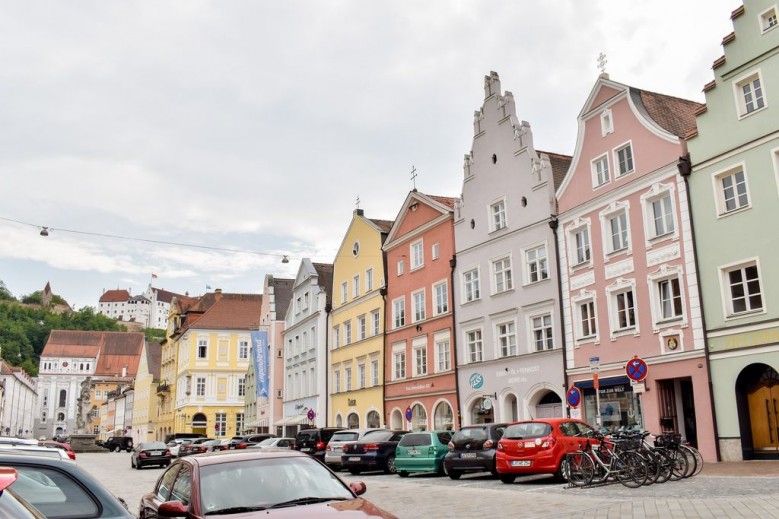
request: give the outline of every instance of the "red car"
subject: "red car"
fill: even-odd
[[[66,443],[48,440],[39,441],[39,445],[44,446],[56,447],[65,450],[68,456],[72,460],[76,460],[76,453],[72,448],[70,444]]]
[[[496,455],[496,469],[503,483],[512,483],[517,476],[537,474],[553,474],[558,480],[564,480],[561,464],[567,453],[577,451],[590,440],[586,436],[593,428],[582,420],[570,418],[551,418],[517,422],[509,425],[498,443]]]
[[[152,490],[141,498],[139,513],[141,519],[164,517],[186,517],[190,519],[209,519],[218,517],[263,518],[284,517],[288,518],[299,517],[314,518],[323,517],[374,518],[397,519],[395,515],[381,509],[359,496],[366,492],[366,484],[352,481],[348,486],[327,467],[309,455],[291,450],[268,452],[257,448],[224,452],[214,452],[177,459],[161,476]]]

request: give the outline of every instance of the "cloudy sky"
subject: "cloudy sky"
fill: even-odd
[[[358,199],[368,218],[393,219],[411,187],[410,170],[415,166],[419,191],[452,197],[461,193],[462,157],[471,149],[473,112],[483,103],[483,76],[497,70],[504,89],[514,93],[519,118],[531,122],[537,149],[572,154],[576,137],[576,117],[598,75],[597,56],[605,52],[610,79],[638,87],[703,102],[702,86],[713,78],[711,63],[722,54],[721,38],[733,30],[729,15],[740,0],[621,0],[467,1],[265,0],[99,1],[0,1],[0,278],[17,298],[43,288],[46,282],[77,309],[95,305],[104,289],[126,288],[140,294],[156,273],[155,286],[179,293],[202,294],[208,286],[232,292],[261,293],[264,275],[293,278],[302,257],[332,263]],[[42,225],[50,229],[48,238],[38,235]]]

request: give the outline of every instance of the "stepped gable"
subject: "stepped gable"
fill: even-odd
[[[687,134],[696,129],[695,113],[706,106],[703,104],[671,96],[630,87],[630,93],[636,107],[664,129],[680,138],[684,138]]]
[[[130,294],[128,290],[122,289],[115,290],[108,290],[104,292],[101,296],[99,300],[100,303],[117,302],[125,302],[129,300]]]
[[[217,293],[219,296],[195,322],[190,324],[187,328],[237,330],[255,330],[259,329],[262,294],[231,294]]]

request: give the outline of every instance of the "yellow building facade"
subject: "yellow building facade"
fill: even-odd
[[[155,440],[157,434],[155,421],[157,413],[157,403],[158,399],[156,395],[158,384],[155,380],[154,370],[158,369],[160,344],[152,343],[147,341],[143,348],[134,385],[134,394],[132,416],[132,433],[135,443]]]
[[[384,349],[384,297],[386,276],[383,257],[382,246],[392,225],[392,221],[367,219],[361,209],[356,209],[333,265],[333,286],[331,324],[329,332],[330,366],[330,407],[328,425],[347,428],[368,427],[380,427],[385,424],[383,399]]]

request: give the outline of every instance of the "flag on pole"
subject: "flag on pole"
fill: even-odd
[[[212,288],[211,286],[207,285],[206,284],[206,289],[209,290],[213,289]]]
[[[152,279],[157,279],[158,276],[154,273],[152,273],[151,276]]]

